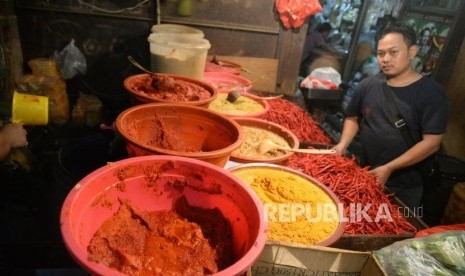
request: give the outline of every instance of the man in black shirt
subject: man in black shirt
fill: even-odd
[[[334,148],[341,153],[345,151],[356,134],[360,130],[360,140],[363,146],[367,163],[371,168],[370,173],[375,175],[378,183],[396,194],[398,198],[410,208],[420,207],[423,188],[423,182],[420,167],[421,162],[440,149],[443,134],[447,125],[448,102],[444,88],[434,81],[417,73],[410,65],[418,51],[415,31],[410,27],[401,23],[391,22],[377,35],[377,59],[382,73],[362,80],[358,86],[345,112],[345,119],[340,141]],[[395,104],[399,113],[405,120],[410,129],[415,145],[409,147],[399,129],[393,124],[387,102],[383,92],[382,81],[385,77],[389,88],[388,93],[393,93]]]

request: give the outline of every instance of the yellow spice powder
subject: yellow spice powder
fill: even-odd
[[[232,103],[227,100],[227,93],[219,93],[216,99],[210,103],[209,108],[211,110],[216,111],[221,113],[225,113],[235,115],[244,115],[257,113],[263,111],[264,109],[263,105],[256,101],[250,98],[242,96],[238,98],[235,102]]]
[[[313,245],[325,240],[336,231],[339,221],[337,207],[334,202],[327,193],[314,184],[302,177],[283,170],[271,168],[243,168],[232,172],[250,186],[257,194],[264,204],[268,220],[268,240],[270,241]]]

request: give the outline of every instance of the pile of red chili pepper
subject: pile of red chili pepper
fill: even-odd
[[[376,181],[374,175],[368,174],[368,167],[362,168],[356,162],[355,158],[350,158],[337,154],[327,155],[295,154],[288,161],[288,166],[303,172],[315,178],[330,188],[340,200],[344,209],[344,219],[347,220],[345,229],[345,233],[350,234],[401,234],[414,233],[418,230],[409,223],[397,205],[391,203],[390,195],[385,194],[380,186]]]
[[[295,134],[300,141],[308,141],[314,143],[329,144],[331,140],[321,129],[315,121],[311,118],[307,112],[295,104],[287,100],[280,98],[269,101],[270,109],[262,118],[263,119],[273,122],[289,129]]]

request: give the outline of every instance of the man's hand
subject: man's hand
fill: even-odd
[[[2,137],[4,137],[6,142],[8,142],[11,148],[21,147],[29,145],[28,144],[28,143],[26,135],[27,133],[23,126],[19,124],[7,124],[0,130]]]
[[[7,156],[11,149],[19,147],[27,146],[28,144],[26,133],[26,131],[21,124],[8,124],[3,126],[0,130],[0,160]]]
[[[389,168],[388,166],[384,165],[382,166],[380,166],[374,169],[369,171],[369,174],[371,174],[375,175],[377,183],[378,183],[382,186],[380,187],[384,187],[385,184],[390,176],[392,172]]]
[[[387,181],[389,177],[394,171],[411,166],[420,162],[438,150],[440,146],[443,135],[423,134],[423,139],[412,147],[407,151],[398,157],[388,163],[369,171],[370,174],[374,174],[378,183],[380,183],[384,188],[384,185]]]
[[[346,149],[344,145],[340,143],[338,144],[337,144],[333,147],[331,148],[336,151],[336,153],[340,154],[342,155],[346,153]]]

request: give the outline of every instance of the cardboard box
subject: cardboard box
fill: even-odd
[[[251,272],[253,276],[290,276],[383,276],[387,275],[374,256],[372,252],[398,241],[414,237],[415,232],[401,235],[351,235],[345,234],[337,241],[329,247],[315,246],[302,246],[267,242],[264,250],[255,264],[251,267]],[[404,210],[408,211],[405,215],[406,219],[419,230],[424,229],[428,227],[419,216],[411,212],[399,199],[395,197],[391,199],[393,203],[404,208]]]
[[[297,276],[383,276],[387,275],[374,257],[371,252],[363,252],[316,246],[303,247],[275,244],[267,244],[263,252],[251,269],[252,276],[267,276],[271,275],[276,276],[292,275]]]

